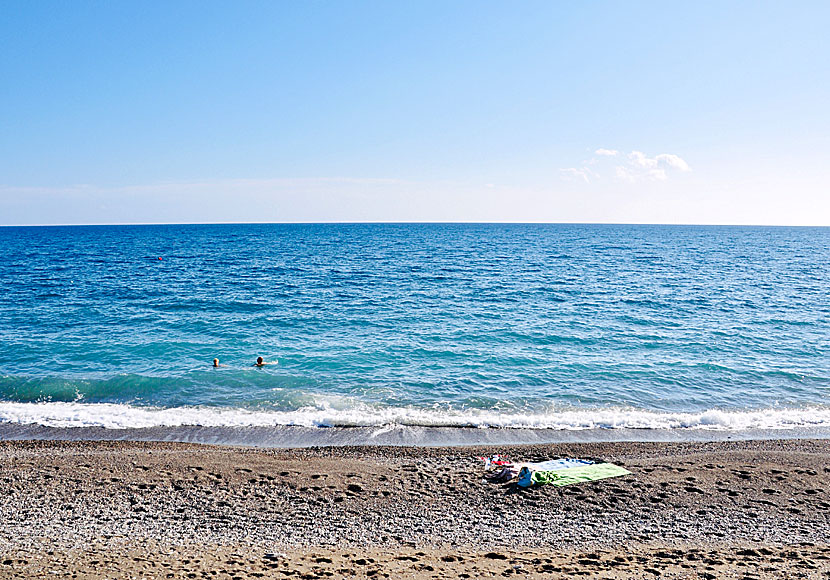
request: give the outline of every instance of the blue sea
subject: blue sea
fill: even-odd
[[[429,431],[465,430],[495,440],[516,432],[531,440],[565,434],[692,438],[704,433],[830,433],[830,228],[524,224],[240,224],[228,225],[0,227],[0,437],[193,438],[192,433],[254,430],[265,442],[270,432],[316,434],[357,428],[366,440],[384,433],[410,433],[407,442],[429,441]],[[258,355],[271,364],[253,367]]]

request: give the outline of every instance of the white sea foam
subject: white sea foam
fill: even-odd
[[[795,429],[807,427],[830,427],[830,407],[779,408],[737,411],[715,410],[687,413],[672,413],[620,408],[554,410],[546,413],[509,414],[477,410],[442,411],[412,408],[377,407],[361,404],[351,408],[334,408],[327,404],[290,411],[255,411],[242,409],[197,407],[157,408],[115,404],[94,404],[75,402],[16,403],[3,401],[0,405],[0,423],[35,425],[60,428],[97,427],[112,429],[195,426],[210,427],[262,427],[291,425],[309,427],[368,427],[383,428],[396,425],[439,427],[510,428],[570,430],[613,429],[692,429],[736,431],[756,429]]]

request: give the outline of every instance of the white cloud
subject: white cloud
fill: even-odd
[[[692,170],[687,163],[677,155],[669,154],[660,154],[654,158],[660,163],[664,163],[668,166],[683,172],[688,172]]]
[[[616,166],[616,176],[620,179],[630,182],[649,181],[664,181],[668,179],[668,172],[673,170],[683,172],[691,171],[689,165],[679,156],[672,154],[659,154],[654,157],[649,157],[641,151],[632,151],[627,158],[627,164]]]
[[[685,160],[674,154],[663,153],[650,157],[643,152],[635,150],[626,155],[612,149],[599,148],[595,152],[596,157],[584,161],[580,167],[565,168],[560,170],[565,178],[591,183],[605,177],[629,183],[648,182],[660,182],[668,180],[673,173],[684,172],[690,172],[691,168]],[[602,158],[616,158],[614,160]]]
[[[647,168],[645,169],[656,167],[657,163],[656,159],[651,159],[647,157],[643,152],[637,151],[632,151],[628,157],[630,161],[632,166],[643,168]]]
[[[564,177],[573,180],[583,181],[586,183],[591,183],[591,178],[596,175],[588,169],[584,167],[582,168],[568,168],[560,169],[560,171]]]

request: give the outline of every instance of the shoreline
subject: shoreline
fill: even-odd
[[[219,577],[284,577],[295,574],[304,578],[365,576],[422,578],[525,574],[531,577],[569,577],[626,578],[635,573],[662,577],[784,577],[825,578],[830,569],[830,444],[823,439],[689,442],[607,442],[461,447],[342,446],[287,449],[212,446],[180,443],[105,441],[0,441],[1,578],[40,578],[66,572],[95,577],[186,577],[215,571]],[[483,466],[474,456],[496,452],[517,461],[566,456],[603,459],[626,467],[632,475],[560,488],[546,487],[526,489],[483,481]]]
[[[316,447],[381,446],[451,447],[537,445],[580,443],[621,443],[626,442],[661,443],[799,440],[830,440],[830,427],[802,427],[783,429],[744,429],[740,430],[689,428],[661,429],[639,428],[549,429],[464,427],[460,426],[418,426],[396,425],[375,427],[365,426],[335,427],[275,426],[191,426],[131,428],[121,429],[98,427],[53,427],[35,424],[0,423],[0,441],[105,441],[187,443],[222,446],[289,449]]]

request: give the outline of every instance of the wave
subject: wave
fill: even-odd
[[[760,429],[771,430],[785,430],[809,427],[830,428],[830,407],[773,408],[753,410],[709,410],[683,413],[661,412],[627,408],[573,409],[538,413],[503,413],[480,410],[438,410],[407,407],[378,407],[362,404],[347,409],[335,408],[325,404],[288,411],[279,411],[189,406],[171,408],[141,407],[123,404],[64,402],[19,403],[3,401],[0,405],[0,424],[37,425],[56,428],[99,427],[109,429],[130,429],[160,427],[268,427],[291,426],[314,427],[383,427],[387,426],[460,427],[503,429],[593,430],[608,429],[642,429],[683,430],[690,429],[736,431]]]

